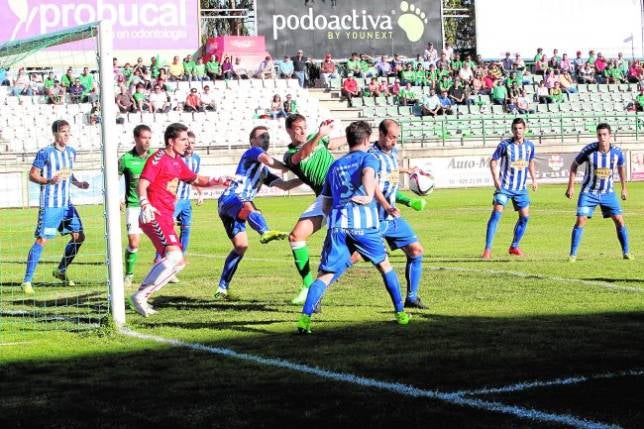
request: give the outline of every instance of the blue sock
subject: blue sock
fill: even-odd
[[[256,211],[252,211],[248,216],[247,219],[252,229],[259,233],[260,235],[264,233],[269,230],[268,226],[265,219],[261,213]]]
[[[514,231],[514,235],[511,247],[515,248],[519,247],[519,244],[526,230],[529,218],[528,216],[519,216],[519,217],[515,225]]]
[[[405,272],[407,284],[407,299],[411,301],[415,301],[417,299],[421,276],[422,274],[422,265],[423,257],[424,256],[420,255],[415,257],[408,257]]]
[[[244,255],[240,255],[234,250],[232,250],[227,257],[225,261],[223,270],[220,279],[219,283],[219,287],[226,289],[228,289],[230,283]]]
[[[389,272],[382,274],[383,279],[385,283],[386,288],[392,300],[396,313],[404,310],[403,302],[401,297],[400,288],[399,282],[396,273],[392,268]]]
[[[43,246],[36,242],[32,246],[28,254],[26,273],[25,272],[24,282],[31,282],[43,250]]]
[[[622,226],[617,228],[617,233],[620,244],[622,249],[622,253],[625,254],[629,253],[629,241],[627,229],[625,226]]]
[[[571,240],[571,244],[570,255],[572,256],[576,256],[577,254],[578,248],[584,231],[583,227],[581,227],[575,226],[572,231]]]
[[[67,267],[71,264],[77,253],[82,244],[81,242],[77,242],[70,240],[65,247],[64,254],[59,264],[58,269],[59,271],[64,272],[66,271]]]
[[[181,226],[181,234],[180,239],[184,256],[186,255],[190,239],[190,237],[191,229],[189,225],[185,226]]]
[[[502,216],[502,212],[497,211],[493,210],[487,224],[486,239],[485,249],[491,249],[492,247],[494,237],[499,222]]]
[[[302,313],[309,316],[313,313],[315,307],[322,297],[327,287],[321,280],[318,279],[313,282],[309,288],[307,296],[305,303],[303,307]]]

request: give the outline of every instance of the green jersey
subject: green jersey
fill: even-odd
[[[145,155],[141,156],[138,155],[135,148],[122,155],[118,164],[118,173],[125,176],[125,199],[127,207],[139,207],[140,205],[137,189],[139,179],[148,158],[154,151],[150,149]]]
[[[324,137],[318,143],[311,154],[307,157],[303,159],[297,164],[293,164],[292,159],[293,155],[299,151],[299,147],[296,147],[290,144],[283,158],[285,164],[295,175],[313,190],[316,196],[320,194],[330,166],[335,160],[328,148],[329,141],[328,137]],[[307,142],[314,138],[316,134],[312,134],[307,137]]]

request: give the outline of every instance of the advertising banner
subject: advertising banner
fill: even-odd
[[[438,50],[442,45],[441,0],[395,1],[349,0],[274,0],[257,2],[257,16],[258,34],[265,36],[268,51],[276,58],[286,55],[294,55],[299,48],[304,51],[305,56],[322,58],[325,52],[331,52],[335,58],[345,58],[350,56],[352,52],[364,53],[373,56],[398,53],[408,56],[422,54],[428,42],[433,42]]]
[[[101,20],[107,20],[112,22],[114,34],[114,50],[195,50],[199,45],[199,0],[0,0],[0,14],[3,24],[0,28],[0,41],[4,42],[37,36]],[[92,48],[85,46],[81,43],[60,46],[55,49],[72,50]]]
[[[644,151],[632,151],[630,157],[631,163],[630,161],[631,169],[631,181],[644,181]]]

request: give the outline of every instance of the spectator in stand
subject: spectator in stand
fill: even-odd
[[[381,78],[378,84],[378,90],[380,94],[386,97],[390,96],[390,92],[389,87],[386,80]]]
[[[439,97],[439,98],[443,112],[443,114],[450,115],[454,114],[454,102],[450,98],[447,91],[442,91],[440,96]]]
[[[636,97],[634,101],[634,103],[636,107],[636,111],[640,112],[644,111],[644,87],[640,87],[639,93]]]
[[[149,95],[149,110],[154,113],[166,113],[171,110],[171,106],[168,100],[168,94],[164,91],[160,85],[155,85],[153,92]],[[138,86],[137,89],[138,92]]]
[[[445,47],[442,52],[443,53],[444,53],[448,61],[451,61],[454,57],[454,50],[452,46],[451,46],[449,42],[448,41],[445,45]]]
[[[422,64],[418,63],[420,64],[417,64],[414,76],[414,85],[419,86],[423,88],[428,85],[427,76],[426,77],[426,72]]]
[[[429,94],[424,95],[421,104],[421,116],[432,116],[434,117],[442,114],[442,106],[439,98],[436,94],[434,89],[430,88]]]
[[[521,89],[520,97],[517,98],[516,103],[517,112],[520,114],[531,114],[535,113],[535,110],[531,108],[529,98],[528,98],[525,90]]]
[[[353,103],[352,101],[353,97],[357,97],[361,95],[361,93],[358,82],[356,80],[351,74],[344,80],[341,91],[342,96],[346,98],[348,102],[348,107],[353,107]]]
[[[549,61],[548,66],[549,64],[549,69],[555,70],[559,70],[562,58],[559,56],[558,49],[555,48],[553,51],[553,54]]]
[[[210,92],[210,86],[206,84],[203,88],[203,92],[200,96],[200,100],[204,110],[207,111],[216,111],[216,102],[213,93]]]
[[[135,92],[132,95],[135,103],[135,107],[137,112],[141,112],[144,110],[149,110],[150,108],[149,104],[146,100],[146,95],[144,92],[144,88],[142,84],[140,84],[135,88]],[[156,85],[154,90],[156,90],[157,86],[160,90],[160,86]]]
[[[43,85],[45,93],[46,96],[47,94],[47,90],[48,90],[54,87],[57,80],[54,73],[50,71],[44,81]],[[0,79],[0,83],[2,83],[2,79]]]
[[[325,57],[320,66],[320,73],[326,87],[330,89],[331,83],[331,79],[335,79],[339,78],[337,71],[337,67],[334,61],[333,61],[331,53],[327,52],[325,55]]]
[[[492,89],[491,94],[491,99],[494,104],[505,106],[508,100],[508,91],[501,79],[498,79]]]
[[[392,75],[392,68],[391,63],[384,55],[380,57],[380,58],[375,64],[374,66],[378,74],[378,76],[383,77],[387,77]]]
[[[496,80],[494,76],[492,74],[488,73],[483,77],[483,82],[484,86],[481,91],[481,93],[486,94],[491,94],[493,89],[495,85]]]
[[[404,86],[408,83],[409,83],[413,84],[415,80],[416,75],[412,65],[413,64],[409,63],[406,66],[405,70],[401,72],[401,82]]]
[[[563,90],[567,93],[570,94],[579,92],[578,91],[575,82],[569,72],[563,72],[559,77],[559,81]]]
[[[230,56],[225,56],[222,62],[220,74],[222,78],[228,80],[235,77],[233,67],[232,61]]]
[[[554,87],[550,89],[550,101],[553,103],[559,104],[564,102],[565,98],[560,82],[557,81]]]
[[[55,80],[54,85],[52,88],[47,89],[46,96],[47,94],[47,104],[53,104],[60,105],[64,103],[66,92],[66,88],[62,86],[59,80]]]
[[[453,59],[450,63],[450,67],[453,72],[458,73],[458,72],[463,66],[463,62],[460,57],[460,53],[456,52],[455,51]]]
[[[450,92],[449,91],[453,85],[453,81],[450,76],[449,74],[447,75],[443,75],[438,83],[438,87],[441,93],[444,91]]]
[[[397,76],[398,76],[400,72],[404,69],[404,64],[402,60],[399,55],[400,54],[394,54],[394,55],[391,61],[391,68],[390,75]]]
[[[281,98],[279,94],[275,94],[272,99],[270,107],[270,114],[272,119],[285,118],[287,115],[283,108],[283,104]]]
[[[134,88],[139,84],[143,84],[146,88],[147,89],[147,84],[143,79],[141,76],[141,71],[140,69],[136,69],[128,82],[125,83],[125,86],[129,88]]]
[[[572,66],[573,70],[572,71],[575,75],[579,74],[583,66],[586,62],[582,56],[582,52],[577,50],[575,59],[572,62]]]
[[[593,66],[587,61],[578,72],[578,83],[584,84],[587,83],[596,83],[594,66]]]
[[[83,102],[84,97],[83,96],[84,89],[81,83],[79,78],[76,78],[72,84],[68,89],[70,95],[70,99],[71,103],[76,104]]]
[[[248,70],[244,67],[242,66],[240,57],[236,57],[235,60],[234,65],[232,65],[233,76],[237,79],[248,79],[250,75]],[[223,69],[225,74],[225,66]]]
[[[457,105],[461,105],[470,104],[470,103],[466,96],[461,79],[457,77],[454,81],[454,86],[450,89],[449,94],[450,99]]]
[[[286,99],[283,104],[283,108],[287,115],[294,114],[298,113],[297,112],[297,104],[296,100],[293,99],[291,94],[286,94]]]
[[[412,86],[408,81],[404,87],[400,89],[398,96],[399,105],[404,106],[413,105],[417,103],[419,98]]]
[[[207,77],[205,65],[202,58],[199,58],[196,63],[193,74],[194,78],[198,81],[203,81],[207,80]]]
[[[298,50],[295,57],[293,59],[294,74],[297,79],[300,86],[302,88],[306,87],[307,75],[307,59],[303,55],[303,50]]]
[[[632,83],[639,83],[644,77],[644,66],[643,68],[639,60],[635,60],[629,68],[627,75],[627,80]]]
[[[360,59],[357,53],[355,52],[351,54],[351,58],[347,60],[346,66],[347,70],[347,76],[351,75],[355,77],[361,77]]]
[[[545,85],[545,81],[541,80],[537,88],[535,95],[536,100],[541,104],[548,104],[548,103],[550,99],[550,94],[548,89]]]
[[[200,97],[197,92],[197,88],[191,88],[191,89],[185,100],[183,108],[184,112],[202,112],[203,108]]]
[[[511,54],[510,52],[506,52],[505,57],[502,61],[501,65],[504,72],[507,75],[513,70],[514,66],[514,62],[512,58],[511,59]]]
[[[594,50],[590,50],[589,53],[588,60],[587,58],[586,63],[590,64],[592,66],[596,65],[595,64],[596,58]]]
[[[543,48],[537,48],[537,51],[533,59],[533,61],[535,64],[543,59]]]
[[[616,66],[616,61],[611,61],[606,69],[604,73],[605,77],[607,83],[617,83],[617,84],[625,82],[625,77],[622,73],[622,70]]]
[[[180,60],[179,56],[174,56],[172,62],[169,67],[169,81],[180,81],[185,79],[185,73],[184,69],[183,64]]]
[[[184,76],[184,80],[190,81],[194,79],[194,73],[196,65],[195,61],[192,57],[192,55],[188,54],[184,59],[182,64],[183,66]]]
[[[627,76],[629,68],[629,61],[623,58],[623,55],[620,51],[616,60],[616,67],[620,69],[622,71],[622,75],[625,77]]]
[[[115,100],[117,106],[121,114],[122,113],[136,112],[135,102],[132,96],[128,91],[126,85],[121,85],[119,94],[116,95]]]
[[[285,55],[283,60],[279,63],[279,70],[280,78],[286,79],[290,79],[294,78],[294,67],[293,63],[288,55]]]
[[[376,105],[378,105],[377,98],[380,94],[380,93],[378,89],[378,84],[377,80],[375,77],[371,78],[369,83],[367,87],[365,88],[363,93],[363,97],[373,97],[375,106]]]
[[[367,78],[377,76],[377,72],[373,66],[372,67],[372,62],[370,57],[365,54],[360,54],[360,63],[361,73],[362,77]]]
[[[537,75],[541,75],[545,76],[549,69],[547,57],[545,54],[542,54],[539,60],[535,61],[534,68],[534,73]]]
[[[556,81],[557,83],[558,78],[555,74],[554,70],[550,70],[544,77],[545,84],[546,86],[549,90],[554,87]]]
[[[423,56],[425,61],[431,64],[435,64],[437,62],[438,58],[438,52],[436,48],[434,47],[433,43],[429,42],[424,52]]]
[[[274,64],[270,55],[267,55],[260,63],[257,70],[253,76],[254,78],[265,79],[274,79],[275,75],[275,71]]]
[[[598,53],[596,59],[594,63],[595,71],[596,72],[595,77],[597,83],[606,83],[606,79],[604,73],[606,69],[608,64],[602,53]]]
[[[143,63],[143,58],[138,56],[136,64],[133,67],[133,71],[140,70],[142,70],[145,66]]]
[[[125,64],[122,70],[122,73],[124,77],[126,82],[131,79],[133,72],[133,70],[131,65],[129,62]]]
[[[94,88],[94,76],[89,72],[89,68],[84,66],[82,74],[80,75],[78,79],[83,87],[84,89],[84,95],[86,95],[90,93]]]
[[[506,85],[508,92],[508,99],[510,100],[514,99],[515,103],[520,96],[522,87],[521,87],[515,82],[511,82]]]
[[[31,82],[25,71],[24,67],[20,67],[15,78],[13,82],[12,89],[12,96],[19,96],[23,95],[32,96],[33,94],[33,90],[31,86]]]
[[[398,103],[399,101],[399,95],[402,88],[400,84],[400,80],[399,79],[395,79],[389,90],[390,94],[394,97],[394,103]]]
[[[152,79],[156,79],[159,77],[161,68],[156,57],[151,57],[150,62],[150,76]]]
[[[486,89],[485,84],[483,78],[480,73],[481,72],[476,72],[469,86],[471,87],[471,91],[473,95],[483,94],[487,94]]]
[[[526,68],[524,60],[522,58],[519,53],[517,53],[515,54],[514,63],[514,67],[518,70],[525,70]]]
[[[566,72],[571,73],[573,70],[573,65],[569,59],[567,53],[564,53],[560,62],[559,63],[559,70],[562,72]]]
[[[69,67],[66,72],[61,78],[61,83],[65,88],[69,88],[71,86],[75,79],[73,75],[73,71],[71,67]]]
[[[221,78],[221,69],[220,64],[217,60],[216,56],[212,55],[206,65],[206,73],[210,80],[214,81],[217,79]]]

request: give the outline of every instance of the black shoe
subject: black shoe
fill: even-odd
[[[422,301],[420,297],[417,297],[415,301],[414,299],[413,301],[408,298],[406,299],[404,304],[404,308],[409,308],[426,309],[428,308]]]
[[[313,313],[317,314],[321,314],[322,313],[321,304],[321,299],[315,306],[313,310]]]

